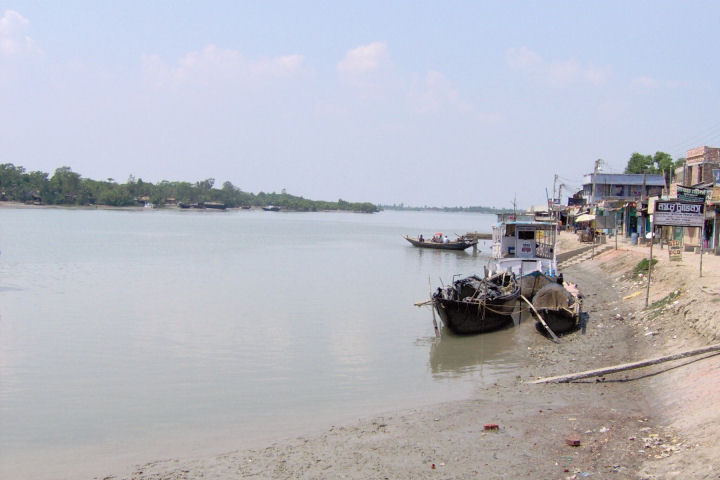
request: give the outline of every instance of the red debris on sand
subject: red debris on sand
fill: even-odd
[[[567,445],[575,447],[578,446],[580,446],[581,442],[579,438],[575,437],[570,437],[566,439],[566,441]]]
[[[484,430],[488,431],[489,430],[498,430],[499,428],[498,424],[485,424],[484,426]]]

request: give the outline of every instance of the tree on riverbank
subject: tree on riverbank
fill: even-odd
[[[228,207],[275,205],[286,209],[300,211],[340,210],[368,213],[378,212],[377,206],[368,202],[348,202],[340,199],[336,202],[312,200],[288,194],[284,190],[281,194],[260,192],[256,194],[243,191],[228,181],[224,182],[221,188],[214,188],[215,179],[209,178],[195,183],[162,181],[156,184],[144,181],[131,175],[126,183],[120,185],[112,178],[102,181],[84,178],[66,166],[58,168],[51,177],[46,173],[38,171],[27,172],[24,167],[6,163],[0,165],[0,200],[51,205],[103,205],[120,207],[141,205],[145,203],[151,203],[157,206],[176,203],[197,204],[212,202],[222,203]]]
[[[665,152],[657,151],[654,156],[650,155],[643,155],[637,152],[633,153],[628,162],[624,173],[639,174],[643,173],[654,174],[663,174],[668,185],[671,181],[675,168],[684,165],[685,158],[678,158],[674,162],[671,155]]]

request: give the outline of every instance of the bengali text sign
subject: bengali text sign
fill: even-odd
[[[704,224],[704,204],[678,201],[661,201],[656,201],[654,217],[654,224],[660,226],[702,227]]]

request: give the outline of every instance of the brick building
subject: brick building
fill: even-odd
[[[688,186],[704,183],[710,183],[714,182],[712,169],[720,169],[720,148],[703,146],[688,150],[686,154],[686,162],[683,174],[683,185]]]

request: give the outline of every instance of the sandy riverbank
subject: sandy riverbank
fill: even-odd
[[[618,251],[610,250],[565,269],[565,279],[578,283],[586,296],[585,309],[591,314],[587,334],[573,333],[556,345],[537,334],[531,321],[521,324],[521,349],[525,352],[527,367],[513,377],[481,390],[468,400],[373,416],[307,436],[281,440],[252,449],[240,450],[205,458],[164,460],[137,467],[131,474],[100,475],[95,478],[154,479],[309,478],[394,479],[444,478],[585,478],[718,478],[719,430],[716,409],[708,407],[720,401],[720,355],[705,359],[694,358],[608,376],[602,381],[588,380],[570,384],[529,385],[525,382],[536,378],[617,364],[714,342],[718,327],[712,313],[720,300],[720,257],[705,257],[705,277],[698,279],[697,256],[687,253],[681,265],[667,261],[667,251],[661,251],[651,294],[651,304],[676,291],[681,293],[657,307],[644,310],[644,282],[627,277],[627,273],[647,252],[647,247],[631,247],[622,242]],[[571,235],[563,234],[561,247],[569,250],[578,246]],[[581,440],[579,447],[568,446],[566,440],[571,437]],[[484,424],[498,424],[498,431],[484,431]]]

